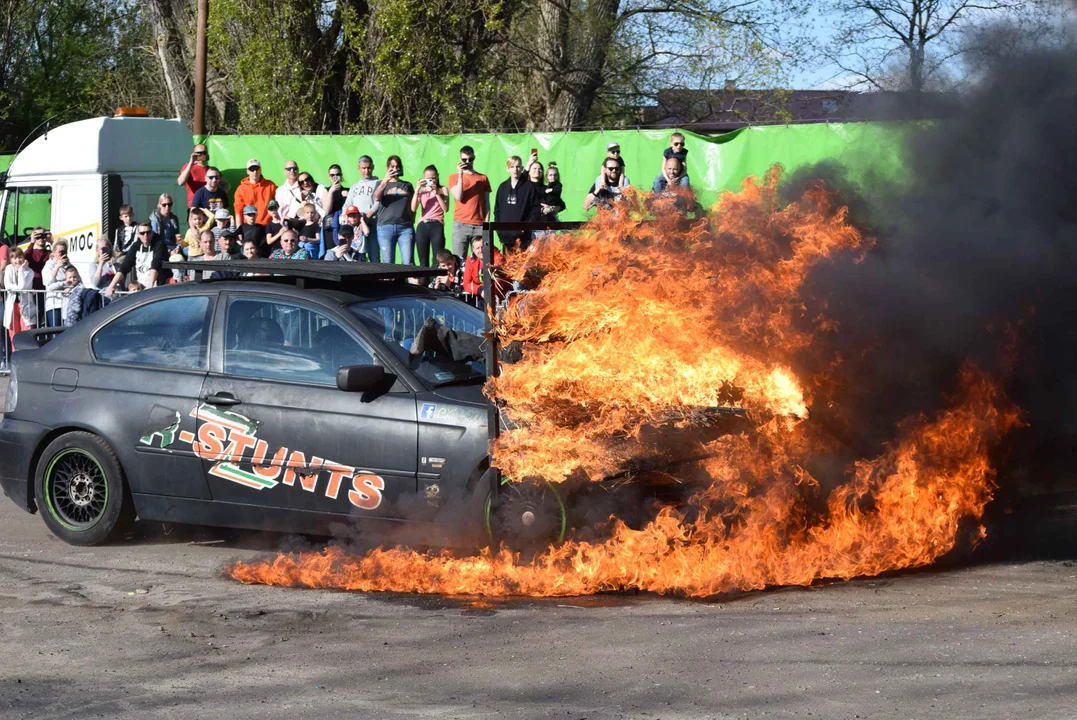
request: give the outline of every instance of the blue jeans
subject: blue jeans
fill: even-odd
[[[408,265],[414,265],[414,228],[409,225],[388,225],[378,224],[377,229],[377,235],[381,262],[391,263],[395,261],[397,244],[399,244],[401,264]]]
[[[60,309],[51,309],[46,311],[46,327],[59,327],[63,325],[62,318],[62,308]]]

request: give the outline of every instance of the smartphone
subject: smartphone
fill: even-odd
[[[532,148],[531,150],[531,154],[537,156],[538,150],[537,148]]]

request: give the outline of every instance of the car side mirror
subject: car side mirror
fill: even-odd
[[[391,378],[383,366],[375,365],[357,365],[340,367],[337,372],[337,387],[344,392],[370,392],[391,384],[395,378]]]

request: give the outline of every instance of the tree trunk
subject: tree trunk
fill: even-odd
[[[193,118],[193,82],[191,69],[193,65],[193,59],[188,57],[187,46],[180,28],[177,10],[172,0],[149,0],[146,4],[154,29],[156,52],[162,71],[170,103],[175,116],[190,124]]]
[[[15,20],[21,0],[4,0],[0,5],[0,96],[4,95],[2,90],[8,86],[7,71],[12,50]]]
[[[543,128],[548,131],[573,129],[583,121],[593,106],[597,92],[603,86],[607,51],[619,23],[620,0],[589,0],[576,17],[570,16],[571,12],[561,0],[540,0],[540,27],[535,46],[550,54],[542,72],[547,90],[546,114]]]
[[[921,92],[923,88],[924,80],[923,76],[924,68],[925,50],[923,44],[914,39],[909,49],[910,56],[909,63],[909,82],[911,91],[917,94]]]

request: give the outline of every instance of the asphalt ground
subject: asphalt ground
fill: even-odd
[[[1077,718],[1077,512],[1015,516],[1001,537],[1021,548],[1001,547],[935,568],[807,588],[781,588],[703,602],[641,595],[506,601],[304,590],[240,585],[219,575],[233,560],[258,558],[299,541],[287,536],[141,523],[130,537],[107,547],[71,548],[53,537],[39,520],[0,497],[0,718],[440,718],[1037,718]]]

